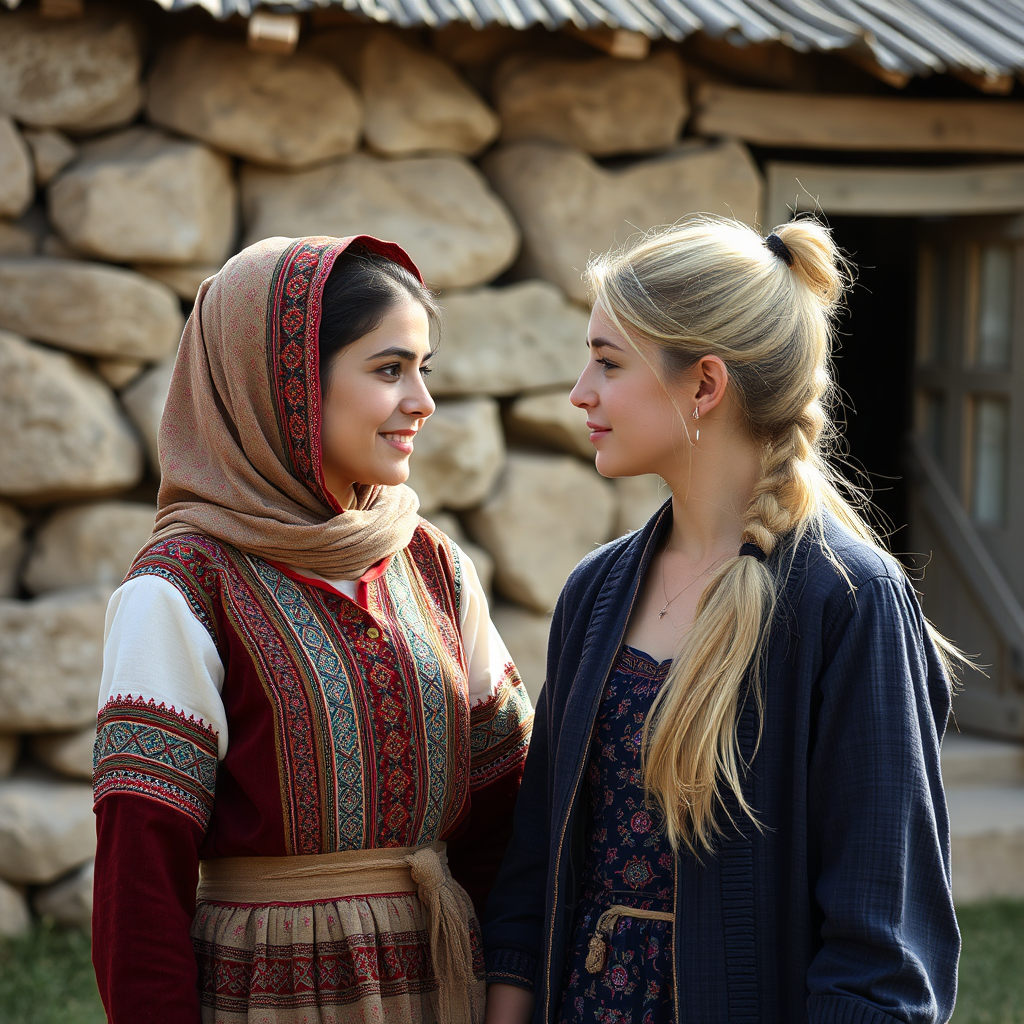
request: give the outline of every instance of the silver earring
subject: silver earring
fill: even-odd
[[[694,410],[692,415],[694,420],[699,420],[699,406],[695,406]],[[696,432],[694,444],[699,442],[700,435],[700,431],[699,426]]]

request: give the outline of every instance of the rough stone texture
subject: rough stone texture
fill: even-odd
[[[427,151],[452,151],[465,155],[476,155],[496,138],[502,125],[496,114],[450,64],[432,53],[413,47],[391,30],[375,29],[332,33],[317,46],[318,51],[335,59],[359,88],[365,105],[364,135],[368,146],[387,156],[406,156]]]
[[[143,438],[151,468],[159,475],[158,436],[159,426],[167,396],[176,356],[171,356],[145,372],[120,393],[121,403]]]
[[[30,916],[27,902],[24,894],[19,888],[0,880],[0,937],[15,937],[26,933],[30,926]]]
[[[9,116],[0,115],[0,216],[17,218],[28,209],[34,196],[34,172],[31,154],[28,146]]]
[[[135,29],[123,16],[91,6],[85,19],[61,20],[45,19],[33,10],[4,14],[0,43],[0,109],[25,124],[41,127],[88,128],[137,95],[141,61],[139,42]]]
[[[459,293],[449,293],[442,298],[445,311],[440,346],[430,381],[431,392],[437,395],[484,393],[498,396],[515,394],[523,390],[574,384],[585,363],[588,316],[581,308],[569,302],[559,289],[546,281],[526,281],[500,288],[481,288]]]
[[[134,266],[135,270],[166,285],[181,298],[191,302],[195,300],[200,286],[204,280],[216,274],[221,268],[221,264],[211,263],[175,265],[175,264],[140,264]]]
[[[40,762],[62,775],[74,778],[91,779],[93,767],[92,758],[96,732],[95,724],[71,733],[45,734],[33,736],[31,742],[32,752]]]
[[[0,599],[13,596],[17,589],[17,581],[25,551],[24,531],[25,527],[24,520],[14,507],[4,502],[0,502]]]
[[[154,507],[138,502],[109,501],[60,508],[36,532],[32,551],[23,575],[23,582],[30,592],[38,594],[69,587],[100,585],[115,589],[122,581],[135,556],[152,533],[155,515]]]
[[[34,231],[28,226],[19,221],[15,222],[0,220],[0,256],[26,256],[35,253],[38,247],[39,239]]]
[[[0,492],[7,496],[36,503],[63,498],[106,494],[133,487],[142,476],[142,454],[135,436],[108,387],[71,355],[46,349],[9,332],[0,330],[0,423],[4,432],[0,449]]]
[[[532,702],[536,705],[546,675],[546,654],[551,622],[551,614],[540,615],[512,604],[501,602],[494,605],[491,612],[492,620],[506,645],[524,683]]]
[[[151,361],[163,358],[177,346],[184,323],[178,298],[167,286],[129,270],[78,260],[60,260],[43,257],[31,257],[20,259],[0,259],[0,327],[79,353],[103,357],[128,357]]]
[[[243,42],[193,35],[170,45],[159,57],[149,79],[148,118],[156,124],[202,140],[226,152],[270,166],[296,168],[347,154],[357,149],[362,118],[359,96],[333,65],[309,54],[287,55],[253,52]]]
[[[92,788],[87,783],[29,778],[15,778],[0,782],[0,876],[10,882],[29,884],[49,884],[94,857],[96,845],[95,825],[92,809]]]
[[[561,390],[521,395],[509,407],[505,416],[505,423],[511,439],[536,444],[573,454],[593,462],[596,452],[589,438],[590,432],[586,425],[587,413],[569,403],[569,391]]]
[[[20,751],[20,737],[15,734],[1,733],[0,738],[0,778],[7,777],[13,769],[17,761]]]
[[[541,276],[559,285],[573,298],[585,303],[588,295],[581,277],[591,253],[602,253],[638,230],[675,222],[688,213],[705,212],[735,217],[751,224],[762,206],[762,180],[747,150],[737,142],[685,145],[668,154],[618,170],[603,169],[582,151],[547,143],[525,142],[498,148],[482,164],[493,185],[514,212],[523,234],[523,251],[517,270],[522,276]]]
[[[33,904],[39,916],[51,918],[59,925],[81,928],[86,931],[91,931],[91,920],[93,901],[93,887],[94,861],[90,860],[66,878],[38,891],[34,896]]]
[[[504,473],[495,492],[483,505],[464,514],[464,521],[471,536],[488,550],[496,562],[495,585],[500,594],[537,612],[546,612],[553,608],[567,576],[583,556],[610,537],[616,508],[611,488],[597,473],[573,457],[510,452]]]
[[[511,216],[472,163],[454,155],[388,161],[358,154],[319,168],[295,173],[276,172],[249,165],[243,168],[241,183],[243,215],[246,227],[244,245],[272,235],[300,236],[311,234],[350,235],[360,233],[400,240],[433,288],[469,287],[492,279],[511,264],[518,250],[519,232]]]
[[[502,121],[502,141],[543,140],[565,144],[595,155],[638,153],[667,148],[677,140],[688,112],[682,66],[676,54],[664,50],[641,62],[604,57],[582,61],[553,59],[533,54],[516,54],[501,63],[491,89]]]
[[[641,476],[617,478],[612,481],[618,502],[614,531],[616,537],[632,531],[642,529],[650,518],[672,494],[668,486],[658,475],[646,474]]]
[[[77,147],[66,135],[55,129],[25,130],[24,137],[31,151],[33,158],[36,184],[40,186],[46,185],[50,180],[74,159],[78,151]]]
[[[0,717],[5,729],[27,732],[48,732],[83,728],[95,722],[97,693],[101,672],[104,615],[111,588],[77,588],[52,593],[31,601],[0,600]],[[0,877],[3,873],[3,861],[0,857]]]
[[[175,138],[161,131],[144,127],[134,127],[82,145],[80,158],[49,186],[50,218],[67,242],[84,253],[119,262],[150,262],[173,263],[224,262],[235,235],[235,195],[230,158],[194,141]]]
[[[124,358],[103,358],[95,360],[95,368],[100,377],[117,392],[128,385],[142,373],[147,364],[141,360]]]
[[[442,510],[430,513],[425,517],[454,541],[473,563],[485,593],[490,595],[493,582],[494,562],[487,551],[467,538],[459,520],[453,513]]]
[[[410,462],[411,472],[408,484],[417,492],[423,510],[470,508],[480,502],[490,493],[501,470],[504,457],[504,443],[498,404],[491,398],[477,397],[438,403],[436,410],[424,425],[415,442],[415,451]]]
[[[76,137],[94,135],[117,128],[125,127],[135,121],[144,106],[146,95],[145,89],[140,83],[136,83],[133,88],[92,117],[75,125],[68,126],[67,131]]]

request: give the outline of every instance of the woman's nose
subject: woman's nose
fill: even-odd
[[[595,404],[595,396],[592,390],[585,384],[586,370],[579,378],[570,393],[569,399],[572,405],[578,408],[589,408]]]
[[[427,388],[421,375],[410,392],[405,396],[400,404],[400,408],[405,414],[420,417],[428,417],[435,411],[436,405]]]

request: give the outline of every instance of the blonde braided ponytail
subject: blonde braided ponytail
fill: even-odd
[[[621,249],[592,261],[587,271],[592,293],[628,339],[650,343],[660,350],[666,382],[708,353],[724,361],[754,440],[761,446],[761,474],[744,517],[743,539],[771,557],[783,541],[791,545],[828,510],[871,544],[878,541],[844,496],[839,477],[826,458],[833,431],[828,409],[835,393],[830,371],[833,323],[849,274],[825,226],[802,220],[777,228],[767,242],[740,222],[702,216],[634,238]],[[644,779],[648,794],[664,811],[668,837],[675,848],[712,850],[730,792],[741,812],[757,820],[743,793],[744,766],[734,731],[745,682],[753,675],[755,701],[762,699],[756,677],[761,648],[781,584],[781,559],[766,561],[738,555],[722,564],[708,581],[697,605],[694,622],[648,717],[644,735]]]

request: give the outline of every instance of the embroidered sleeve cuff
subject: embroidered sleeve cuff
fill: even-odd
[[[497,983],[513,985],[530,991],[534,991],[534,982],[537,966],[537,959],[534,955],[517,950],[497,949],[488,953],[486,958],[487,980],[489,984]]]

